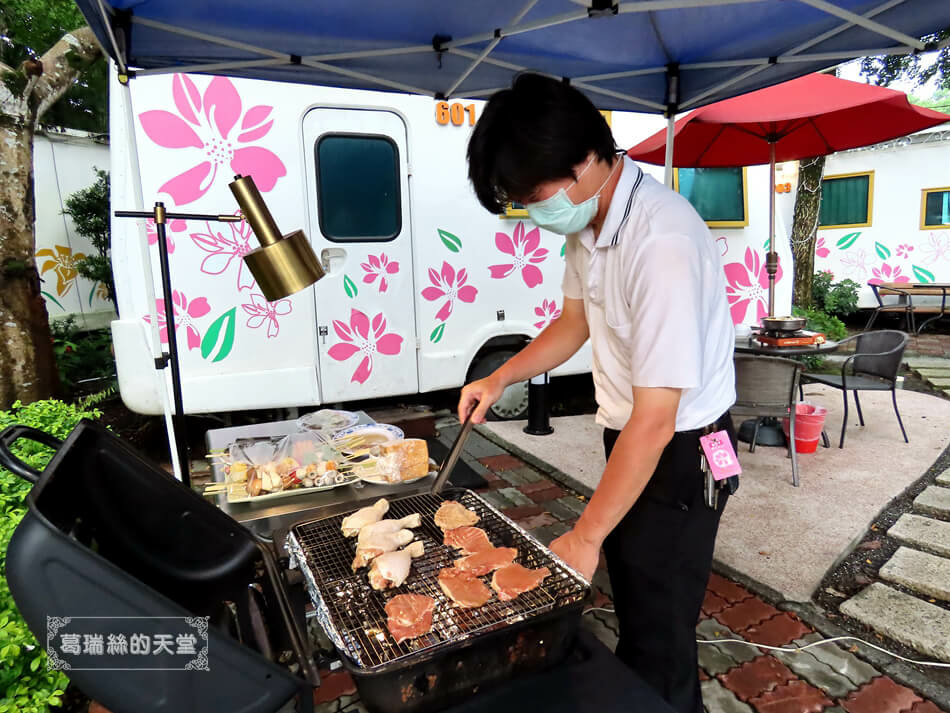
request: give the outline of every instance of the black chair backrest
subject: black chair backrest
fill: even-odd
[[[802,367],[800,363],[789,359],[776,357],[736,354],[734,358],[735,362],[737,399],[733,411],[740,415],[752,413],[763,415],[784,416],[797,400],[798,377]]]
[[[851,364],[855,373],[882,378],[892,382],[896,381],[897,376],[902,360],[903,353],[908,340],[907,334],[897,330],[880,330],[860,334],[857,339],[855,351],[856,355],[869,354],[868,356],[856,356]],[[891,352],[880,356],[873,354],[882,352]]]

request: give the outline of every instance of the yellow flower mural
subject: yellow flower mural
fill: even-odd
[[[48,258],[41,263],[40,271],[43,275],[52,269],[57,277],[56,289],[59,297],[65,296],[72,288],[78,275],[75,264],[86,256],[81,253],[73,254],[70,247],[55,244],[55,251],[47,247],[36,252],[36,258]]]
[[[100,299],[105,300],[109,300],[109,294],[108,287],[104,282],[99,282],[95,289],[95,295]]]

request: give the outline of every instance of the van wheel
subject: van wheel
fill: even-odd
[[[488,420],[516,420],[526,418],[528,406],[528,381],[509,385],[500,398],[488,411],[486,415]],[[500,350],[488,353],[479,358],[470,372],[470,380],[474,381],[488,376],[517,353],[509,350]]]

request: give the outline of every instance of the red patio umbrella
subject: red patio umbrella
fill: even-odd
[[[769,249],[766,262],[769,275],[769,317],[774,316],[774,281],[778,258],[773,249],[775,200],[774,187],[775,162],[801,159],[882,142],[950,121],[950,115],[912,105],[903,92],[842,79],[827,74],[813,74],[709,105],[692,112],[675,122],[672,164],[678,167],[726,167],[771,163]],[[664,165],[667,130],[662,130],[627,151],[631,159]]]

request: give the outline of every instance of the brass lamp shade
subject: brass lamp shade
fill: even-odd
[[[238,175],[230,185],[231,190],[241,208],[245,218],[262,245],[246,255],[244,259],[268,301],[278,300],[305,288],[323,277],[325,272],[304,233],[298,230],[282,236],[276,224],[251,177]]]

